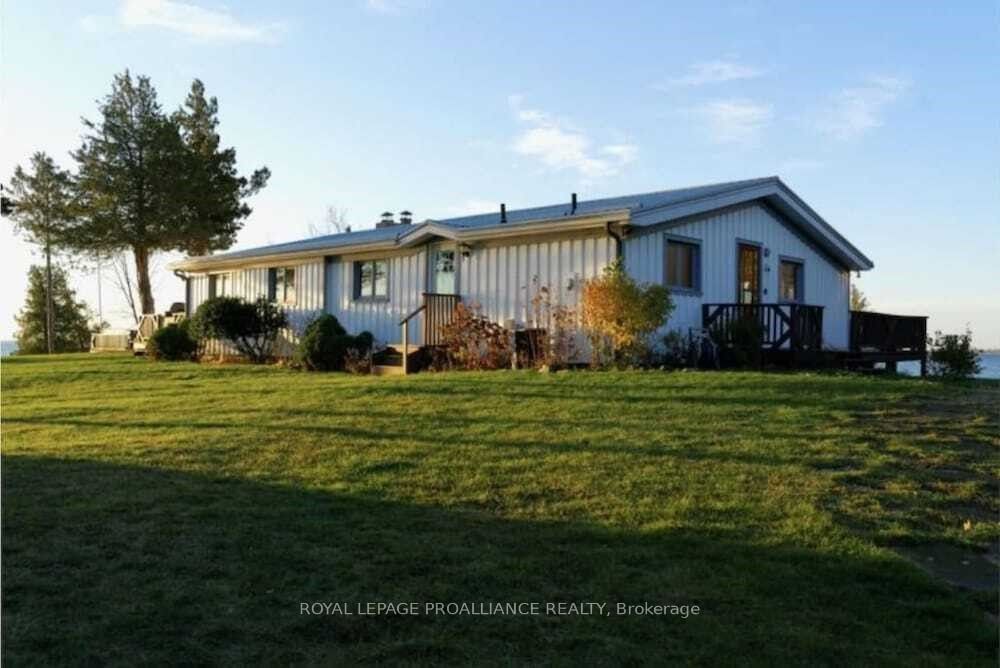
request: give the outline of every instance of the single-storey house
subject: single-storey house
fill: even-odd
[[[530,324],[533,290],[546,285],[559,303],[575,306],[581,281],[596,276],[618,255],[634,279],[668,285],[677,307],[664,329],[688,332],[727,317],[727,309],[758,306],[771,343],[781,347],[808,340],[825,350],[848,350],[851,340],[850,273],[873,268],[873,263],[776,176],[578,202],[575,194],[559,204],[510,211],[500,204],[495,212],[415,223],[407,212],[396,222],[389,213],[376,227],[246,250],[184,259],[171,266],[187,282],[186,305],[189,314],[212,295],[237,295],[251,300],[263,295],[286,306],[292,321],[303,321],[320,312],[333,313],[350,332],[368,331],[388,345],[401,342],[403,321],[408,319],[408,347],[432,343],[434,327],[457,300],[480,305],[484,315],[513,329]]]

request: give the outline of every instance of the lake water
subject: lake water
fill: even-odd
[[[982,353],[980,357],[981,371],[976,377],[987,379],[1000,379],[1000,353],[990,352],[992,353]],[[897,367],[900,374],[919,376],[920,368],[919,362],[900,362]]]

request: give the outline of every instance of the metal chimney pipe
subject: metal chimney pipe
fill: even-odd
[[[571,198],[571,215],[575,215],[577,208],[577,193],[573,192]]]
[[[501,202],[500,207],[500,223],[503,224],[507,223],[506,204]]]

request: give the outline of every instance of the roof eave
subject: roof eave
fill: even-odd
[[[332,255],[341,255],[384,250],[394,250],[415,246],[431,237],[443,237],[457,241],[470,242],[551,233],[565,232],[602,226],[610,221],[625,223],[629,220],[630,213],[628,209],[616,209],[602,212],[573,216],[565,216],[479,227],[460,228],[430,221],[418,225],[393,239],[357,244],[343,244],[302,250],[233,257],[219,256],[202,256],[178,261],[170,264],[169,269],[179,271],[205,271]]]
[[[873,262],[849,242],[803,201],[777,177],[772,177],[767,180],[744,187],[659,207],[632,211],[633,224],[640,226],[649,226],[752,201],[758,199],[763,199],[779,206],[784,214],[790,217],[802,228],[811,233],[814,238],[821,238],[828,251],[849,269],[859,271],[873,269]]]

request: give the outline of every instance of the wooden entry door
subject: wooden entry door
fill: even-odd
[[[739,243],[737,251],[738,264],[737,269],[737,302],[741,304],[756,304],[761,302],[761,287],[760,283],[761,269],[761,248],[753,244]]]

